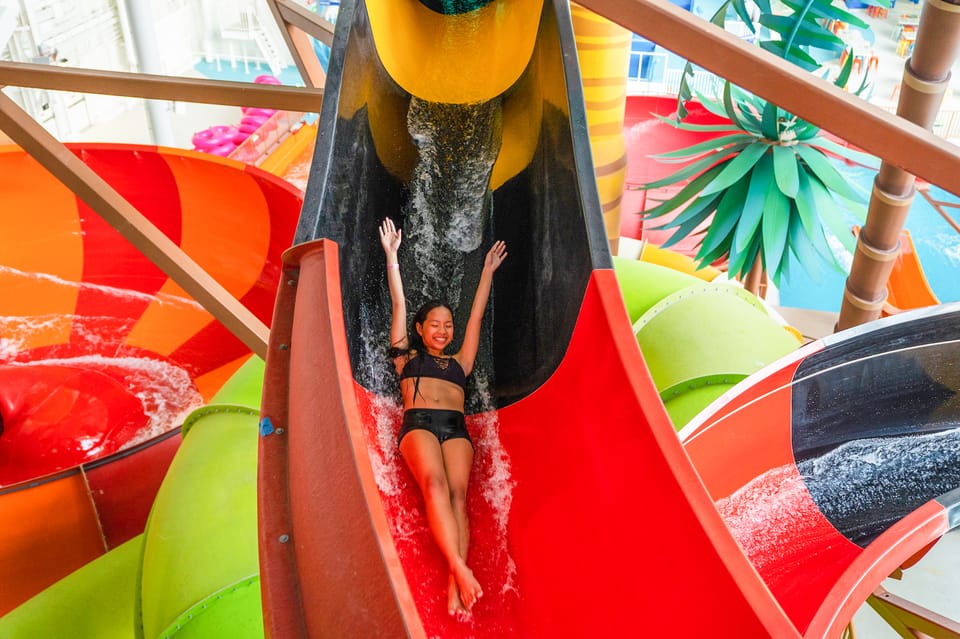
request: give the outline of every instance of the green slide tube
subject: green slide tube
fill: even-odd
[[[637,339],[652,378],[675,428],[679,430],[713,401],[746,377],[799,347],[799,341],[767,313],[762,303],[750,293],[732,284],[709,283],[690,275],[658,265],[634,260],[614,258],[614,267]]]
[[[139,535],[98,558],[46,589],[0,619],[0,637],[7,639],[69,638],[74,639],[132,639],[134,635],[133,607],[134,591],[141,554],[143,536]]]
[[[260,599],[256,507],[256,475],[258,411],[241,405],[212,405],[194,411],[185,421],[183,442],[158,493],[144,534],[143,557],[134,614],[137,639],[228,639],[259,639],[264,635]]]

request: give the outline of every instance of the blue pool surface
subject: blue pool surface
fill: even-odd
[[[942,302],[960,301],[960,236],[918,191],[906,221],[906,228],[910,231],[922,266],[932,289]],[[780,305],[784,306],[834,312],[838,312],[841,304],[846,274],[823,266],[819,282],[813,280],[799,264],[793,262],[790,266],[789,276],[780,281]],[[842,165],[840,171],[866,193],[870,193],[876,172],[863,167]],[[931,184],[928,191],[933,199],[960,205],[960,199]],[[848,269],[852,258],[845,250],[838,248],[840,260]],[[945,211],[956,219],[960,216],[960,209],[944,207]],[[848,220],[851,227],[859,222],[854,215],[850,214]],[[839,243],[831,242],[838,247]]]
[[[211,62],[201,61],[194,65],[194,69],[208,78],[219,80],[243,82],[253,82],[256,77],[262,75],[274,75],[266,64],[259,64],[255,62],[251,62],[245,65],[240,60],[234,65],[229,61],[224,60]],[[284,67],[276,77],[285,85],[292,86],[305,86],[296,66]]]

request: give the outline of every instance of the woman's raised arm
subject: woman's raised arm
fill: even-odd
[[[460,350],[457,354],[456,358],[467,375],[471,373],[478,348],[481,322],[489,297],[494,273],[507,257],[506,244],[502,241],[496,241],[487,254],[471,308],[470,315],[465,329],[463,342]]]
[[[404,293],[398,258],[398,252],[401,242],[402,231],[395,228],[393,221],[389,218],[385,218],[379,228],[380,241],[386,256],[387,278],[390,292],[392,307],[392,316],[390,334],[390,347],[404,349],[408,348],[408,340],[406,326],[406,310]]]

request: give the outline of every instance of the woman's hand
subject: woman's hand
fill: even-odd
[[[402,231],[395,228],[393,221],[389,218],[385,218],[379,228],[379,232],[381,244],[385,252],[388,256],[396,254],[401,244],[401,235]]]
[[[496,270],[504,261],[508,254],[506,250],[505,242],[501,241],[496,241],[487,253],[484,264],[484,268],[492,272]]]

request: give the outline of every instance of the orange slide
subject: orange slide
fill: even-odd
[[[0,615],[81,566],[141,532],[158,487],[179,444],[179,421],[187,411],[207,402],[251,355],[251,351],[69,190],[19,147],[0,147],[0,209],[5,213],[0,243],[0,527]],[[88,144],[69,148],[266,323],[270,320],[279,271],[280,252],[290,244],[301,201],[300,193],[280,179],[237,162],[190,151],[143,146]]]
[[[925,275],[909,230],[903,229],[901,236],[901,249],[900,254],[896,260],[887,285],[888,297],[884,311],[887,315],[910,309],[933,306],[941,303],[933,291]]]

